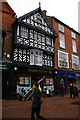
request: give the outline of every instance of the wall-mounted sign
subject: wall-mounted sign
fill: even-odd
[[[36,73],[40,72],[38,73],[47,73],[47,71],[46,70],[42,70],[34,69],[28,69],[28,72]]]
[[[5,71],[11,71],[11,65],[13,64],[9,63],[3,63],[1,64],[0,62],[0,70]]]

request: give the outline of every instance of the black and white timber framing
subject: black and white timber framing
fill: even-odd
[[[35,10],[29,13],[22,16],[16,20],[13,24],[13,54],[12,59],[13,63],[21,66],[21,65],[25,67],[37,66],[42,68],[43,69],[49,69],[53,70],[54,68],[54,45],[55,39],[57,36],[56,32],[54,31],[53,27],[51,27],[48,21],[44,15],[40,7]]]

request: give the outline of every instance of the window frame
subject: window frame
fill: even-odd
[[[64,33],[64,26],[60,24],[58,24],[58,28],[60,32]]]
[[[30,65],[34,65],[41,66],[43,65],[43,52],[39,50],[34,49],[36,50],[32,49],[30,51]],[[31,63],[31,59],[32,61],[31,56],[31,52],[33,52],[33,63]],[[40,57],[39,53],[40,55],[41,53],[41,59]],[[38,55],[35,54],[38,52]],[[36,59],[36,57],[37,57],[37,58]],[[41,62],[41,63],[40,64],[40,62]]]
[[[69,68],[69,59],[68,54],[69,53],[65,52],[58,50],[58,63],[58,67],[63,68],[61,67],[68,68]],[[67,57],[66,59],[61,59],[59,58],[60,54],[59,53],[62,53],[68,56]],[[60,62],[59,64],[60,59],[62,62],[64,62],[62,61],[67,62],[67,66],[66,67],[64,66],[60,66]],[[65,60],[67,61],[64,61]]]
[[[73,69],[73,64],[77,65],[78,65],[78,67],[79,67],[79,62],[78,63],[78,64],[76,64],[77,62],[77,59],[75,63],[73,60],[73,57],[78,58],[78,61],[79,59],[79,57],[75,55],[72,55],[72,69],[78,70],[80,69],[78,68],[78,69],[74,68]]]
[[[75,33],[71,31],[71,37],[75,39],[76,39],[76,34]]]
[[[64,34],[60,33],[59,32],[59,37],[60,47],[64,49],[65,49],[65,37]],[[64,39],[60,39],[63,38],[64,38]],[[64,43],[64,44],[63,45],[63,43]]]
[[[76,53],[77,53],[77,49],[76,42],[73,38],[72,40],[72,44],[73,52]],[[74,44],[75,42],[75,46],[74,48]]]

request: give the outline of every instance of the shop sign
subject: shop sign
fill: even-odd
[[[37,73],[47,73],[47,71],[46,70],[42,70],[34,69],[28,69],[28,72]]]
[[[1,64],[0,65],[0,70],[5,71],[10,71],[11,69],[11,63],[3,63]]]

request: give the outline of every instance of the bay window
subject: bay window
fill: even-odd
[[[30,65],[35,65],[42,66],[42,52],[38,50],[30,50]]]

